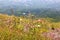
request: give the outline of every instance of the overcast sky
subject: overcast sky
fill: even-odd
[[[60,0],[0,0],[0,5],[9,5],[9,4],[19,3],[20,4],[20,3],[23,3],[26,4],[28,6],[28,5],[32,5],[33,7],[35,4],[36,6],[41,6],[42,8],[43,6],[48,6],[48,5],[57,4],[57,5],[60,4]],[[33,5],[32,4],[33,4]]]
[[[45,2],[50,3],[56,3],[60,2],[60,0],[0,0],[0,2],[23,2],[32,1],[36,1],[36,3],[40,2],[44,2],[43,3]]]

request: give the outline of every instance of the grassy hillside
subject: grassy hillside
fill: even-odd
[[[13,15],[10,16],[6,14],[4,15],[5,14],[0,14],[0,40],[52,40],[53,38],[52,36],[51,38],[50,31],[53,36],[53,33],[57,33],[57,32],[60,33],[60,29],[59,31],[60,25],[59,26],[60,22],[54,22],[50,21],[54,19],[50,18],[41,18],[37,19],[39,18],[33,19],[35,18],[27,17],[27,18],[22,16],[18,17]],[[57,34],[58,37],[57,36],[58,40],[60,39],[58,35],[60,35],[60,34]],[[50,33],[49,34],[49,35],[46,34]],[[53,32],[53,31],[54,31],[55,32]],[[48,36],[48,37],[47,38],[47,36]],[[56,34],[55,34],[55,35],[56,35]]]

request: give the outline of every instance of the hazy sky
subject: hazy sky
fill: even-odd
[[[41,7],[50,5],[54,4],[52,5],[56,4],[56,5],[60,4],[60,0],[0,0],[0,5],[4,5],[8,4],[6,5],[17,3],[21,4],[19,3],[23,3],[27,6],[31,5],[33,6],[37,5],[35,6],[41,6]]]
[[[60,2],[60,0],[0,0],[2,2],[12,2],[10,1],[15,2],[23,2],[32,1],[36,1],[38,3],[39,2],[43,2],[52,3],[56,3]]]

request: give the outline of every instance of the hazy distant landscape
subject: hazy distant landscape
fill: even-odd
[[[14,12],[14,15],[19,16],[24,14],[22,13],[26,13],[26,16],[30,11],[30,13],[36,15],[34,16],[43,17],[47,17],[55,19],[58,19],[56,20],[60,19],[59,16],[60,18],[60,6],[59,8],[60,4],[59,1],[60,3],[60,1],[54,0],[56,1],[50,0],[52,1],[44,0],[46,1],[40,0],[36,1],[38,0],[32,0],[34,1],[30,0],[25,0],[21,1],[23,0],[17,0],[19,1],[15,0],[14,1],[12,0],[8,0],[10,1],[5,0],[1,0],[0,3],[0,13],[5,14],[3,13],[7,14],[12,15],[12,13],[11,8]],[[7,2],[6,3],[6,1],[7,1]],[[42,5],[41,6],[41,4],[42,4]]]

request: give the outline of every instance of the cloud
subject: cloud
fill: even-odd
[[[60,1],[60,0],[45,0],[46,2],[53,3],[59,3]]]
[[[23,0],[12,0],[15,2],[21,2]]]
[[[12,2],[10,1],[15,2],[21,2],[26,3],[27,2],[36,1],[38,4],[38,1],[43,2],[52,3],[56,3],[60,2],[60,0],[0,0],[1,1],[9,2],[8,1]]]

